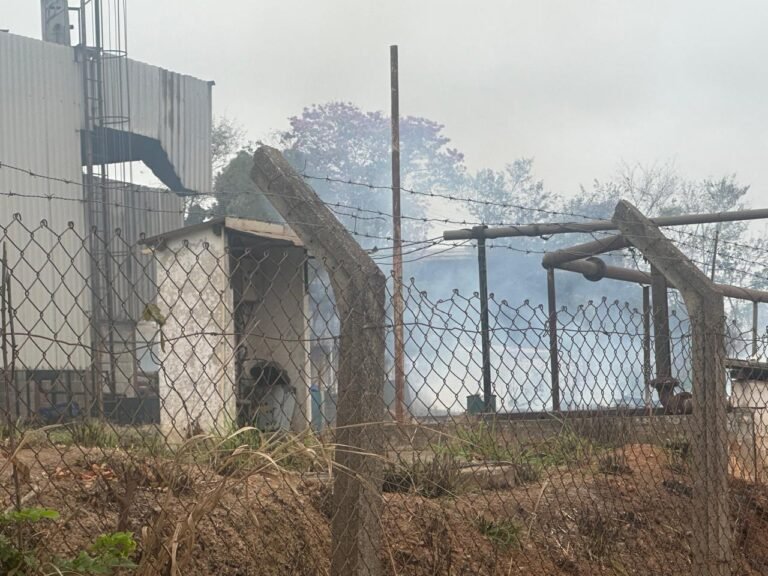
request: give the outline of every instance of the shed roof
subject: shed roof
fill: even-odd
[[[254,238],[286,242],[302,248],[303,244],[290,226],[256,220],[231,217],[219,217],[205,222],[180,228],[144,239],[141,243],[145,245],[156,246],[170,239],[180,238],[203,230],[221,227],[226,231]]]

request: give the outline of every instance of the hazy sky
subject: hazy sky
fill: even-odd
[[[455,146],[465,152],[470,167],[499,167],[519,156],[535,156],[537,173],[553,191],[568,194],[595,178],[609,178],[620,162],[674,161],[681,175],[694,179],[736,172],[741,181],[752,184],[752,201],[758,206],[768,204],[768,78],[766,74],[768,3],[760,0],[726,2],[711,0],[654,1],[562,0],[460,2],[456,0],[271,0],[128,0],[130,57],[216,82],[214,112],[237,117],[255,139],[286,126],[285,119],[311,103],[343,98],[371,110],[389,108],[389,44],[400,45],[402,114],[423,115],[444,124]],[[40,37],[38,0],[0,0],[0,26],[19,34]]]

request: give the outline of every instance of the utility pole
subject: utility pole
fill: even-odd
[[[394,319],[394,359],[395,381],[395,413],[397,422],[403,422],[405,418],[404,394],[405,388],[404,341],[402,279],[403,275],[402,260],[400,166],[399,102],[398,45],[391,45],[390,52],[391,94],[392,184],[393,251],[393,297]]]

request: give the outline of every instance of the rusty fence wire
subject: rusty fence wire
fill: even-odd
[[[326,574],[331,570],[333,517],[344,512],[335,507],[333,478],[350,472],[335,465],[335,453],[355,448],[337,443],[338,357],[343,341],[335,292],[323,263],[288,228],[273,224],[218,221],[139,241],[75,229],[55,230],[14,217],[0,228],[2,248],[2,426],[0,550],[24,551],[18,558],[0,554],[0,568],[10,572],[15,561],[30,574],[54,573],[64,565],[88,574],[86,564],[71,564],[79,554],[102,560],[97,538],[125,532],[137,545],[125,553],[125,574]],[[374,423],[381,442],[379,476],[361,479],[383,492],[375,506],[380,540],[371,574],[694,574],[697,561],[690,540],[695,527],[694,487],[705,466],[693,465],[692,448],[701,438],[691,421],[693,380],[691,326],[684,307],[673,307],[669,320],[670,378],[656,379],[654,324],[648,309],[604,298],[557,310],[555,327],[545,305],[489,299],[491,398],[485,397],[478,294],[457,292],[435,295],[423,291],[417,278],[404,287],[405,420],[395,422],[397,390],[391,319],[385,326],[387,352],[382,372],[383,421]],[[767,405],[765,336],[730,330],[716,335],[729,351],[723,377],[727,393],[728,507],[733,575],[768,572]],[[559,411],[552,410],[554,389],[559,397]],[[556,355],[549,343],[556,328]]]

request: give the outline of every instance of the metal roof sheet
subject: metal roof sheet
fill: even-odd
[[[298,247],[305,246],[289,226],[255,220],[230,217],[220,217],[202,223],[180,228],[144,239],[142,243],[149,246],[158,246],[167,240],[179,238],[196,233],[200,231],[217,227],[222,227],[227,231],[234,232],[256,238],[287,242]]]

